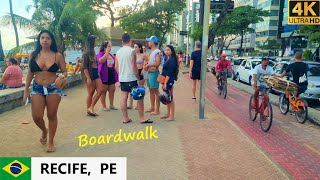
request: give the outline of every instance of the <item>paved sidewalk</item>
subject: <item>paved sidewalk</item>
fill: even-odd
[[[18,108],[8,112],[1,114],[0,127],[0,156],[85,156],[127,157],[128,171],[128,179],[153,179],[157,180],[168,179],[192,179],[196,180],[213,179],[284,179],[288,177],[284,171],[276,166],[267,157],[233,122],[216,108],[210,101],[206,100],[206,120],[197,120],[199,102],[191,100],[191,81],[180,75],[175,91],[174,97],[176,101],[176,121],[170,122],[159,120],[160,116],[150,116],[155,121],[152,128],[157,129],[158,139],[134,141],[82,147],[78,145],[78,136],[84,134],[97,136],[118,133],[120,128],[125,132],[131,132],[144,130],[146,125],[139,124],[137,114],[134,110],[128,111],[134,122],[129,124],[123,124],[120,111],[105,112],[101,110],[100,103],[96,108],[100,116],[94,118],[86,116],[85,105],[86,92],[84,86],[77,86],[66,91],[68,96],[63,99],[59,111],[59,122],[56,140],[56,152],[51,154],[44,153],[46,147],[39,144],[40,131],[31,120],[30,106]],[[115,104],[119,108],[120,96],[119,89],[117,89]],[[147,94],[145,109],[149,108],[149,98]],[[29,125],[21,125],[21,121],[30,121]],[[165,106],[161,105],[161,116],[165,111]]]

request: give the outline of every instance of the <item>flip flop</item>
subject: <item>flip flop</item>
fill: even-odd
[[[133,121],[130,119],[126,122],[123,121],[124,124],[127,124]]]
[[[132,108],[131,107],[127,107],[127,109],[131,110]]]
[[[165,119],[167,121],[174,121],[176,119],[167,119],[169,118]]]
[[[111,110],[107,108],[103,108],[104,111],[109,111]]]
[[[98,114],[93,112],[88,111],[87,114],[90,116],[94,116],[92,117],[98,116]]]
[[[141,122],[140,123],[144,124],[148,123],[152,123],[154,122],[149,119],[145,120],[147,121]]]
[[[46,153],[47,151],[47,153],[51,153],[55,152],[55,147],[50,148],[52,149],[47,149]]]
[[[149,113],[154,112],[151,110],[148,110],[144,112]]]
[[[112,110],[118,110],[118,109],[112,106],[111,105],[109,109]]]
[[[46,145],[47,141],[47,138],[42,139],[44,138],[40,138],[40,142],[42,145]]]
[[[151,112],[150,115],[159,115],[161,113],[159,112],[160,113]]]
[[[160,117],[160,119],[166,119],[170,116],[165,115],[165,116]]]

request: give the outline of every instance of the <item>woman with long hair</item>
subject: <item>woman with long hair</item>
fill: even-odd
[[[177,56],[173,46],[169,45],[167,45],[165,49],[165,53],[167,57],[167,59],[163,65],[162,74],[165,78],[165,81],[162,87],[163,90],[169,91],[170,95],[173,97],[173,87],[174,84],[177,79],[179,68]],[[161,119],[165,119],[169,121],[170,121],[174,120],[175,102],[173,98],[172,98],[172,99],[171,103],[167,104],[167,113],[165,116],[161,117]]]
[[[87,114],[90,116],[98,116],[98,114],[94,112],[94,107],[97,102],[102,94],[103,92],[103,85],[100,78],[98,71],[98,62],[96,58],[95,50],[94,49],[96,46],[96,37],[92,35],[90,35],[87,39],[85,48],[83,56],[83,61],[82,65],[83,65],[84,78],[86,81],[87,90],[88,94],[86,102],[87,104]],[[96,90],[96,95],[95,93]]]
[[[134,49],[136,53],[136,61],[139,77],[138,81],[138,85],[143,86],[145,85],[145,80],[143,74],[143,70],[145,63],[147,60],[147,55],[143,53],[143,47],[141,43],[135,43],[134,45]],[[129,104],[128,109],[132,109],[133,107],[133,100],[131,96],[129,99]],[[137,106],[135,109],[137,110]]]
[[[32,99],[31,103],[32,117],[36,125],[41,129],[42,133],[40,140],[41,144],[47,144],[47,152],[55,152],[54,139],[57,127],[58,120],[57,119],[57,115],[59,104],[63,95],[62,89],[66,84],[67,71],[64,56],[58,52],[57,45],[55,39],[53,35],[50,31],[46,30],[42,30],[37,38],[36,49],[30,54],[29,68],[26,80],[26,84],[24,92],[23,101],[25,103],[29,95],[28,92],[31,82],[34,79],[32,87],[31,98]],[[43,118],[45,108],[47,108],[47,117],[49,121],[48,129],[47,129]],[[57,76],[57,73],[60,68],[61,74]],[[47,135],[49,134],[48,145],[47,142]]]
[[[103,110],[108,111],[109,109],[112,110],[117,110],[119,109],[115,108],[113,103],[114,101],[114,95],[116,87],[115,88],[115,83],[118,82],[118,75],[115,68],[115,60],[114,56],[110,53],[112,46],[111,42],[106,41],[101,44],[100,51],[96,56],[99,62],[98,67],[99,75],[100,75],[103,86],[103,92],[100,98],[103,108]],[[108,109],[106,105],[106,93],[109,92],[109,96],[110,108]]]

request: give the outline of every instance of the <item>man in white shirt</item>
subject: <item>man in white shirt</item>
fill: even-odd
[[[262,88],[267,87],[269,86],[264,82],[263,77],[267,75],[271,76],[275,76],[275,74],[273,69],[270,65],[269,67],[269,59],[266,58],[262,58],[261,63],[261,64],[256,66],[253,72],[253,86],[255,90],[254,95],[255,100],[255,104],[254,106],[256,109],[257,111],[259,93]]]
[[[116,69],[119,75],[119,80],[121,87],[121,108],[123,115],[123,123],[129,123],[133,121],[128,117],[127,106],[127,102],[128,96],[131,91],[133,87],[138,86],[137,79],[139,79],[138,71],[136,63],[136,54],[132,47],[131,49],[132,44],[132,40],[128,33],[126,33],[122,35],[122,39],[123,47],[118,50],[116,54]],[[137,102],[140,121],[142,123],[150,123],[154,122],[149,119],[145,119],[144,114],[144,103],[143,99],[142,99]]]

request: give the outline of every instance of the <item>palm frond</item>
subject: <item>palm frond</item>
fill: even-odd
[[[36,45],[36,42],[30,42],[19,46],[12,49],[8,52],[8,57],[15,57],[16,54],[20,52],[29,52],[35,49]]]
[[[23,28],[27,30],[31,30],[35,32],[39,31],[41,29],[45,29],[37,23],[38,22],[32,20],[19,15],[14,14],[15,20],[16,20],[16,24],[20,26],[20,28]],[[0,22],[2,25],[3,26],[7,26],[11,24],[12,23],[12,19],[10,14],[6,14],[0,18]]]

